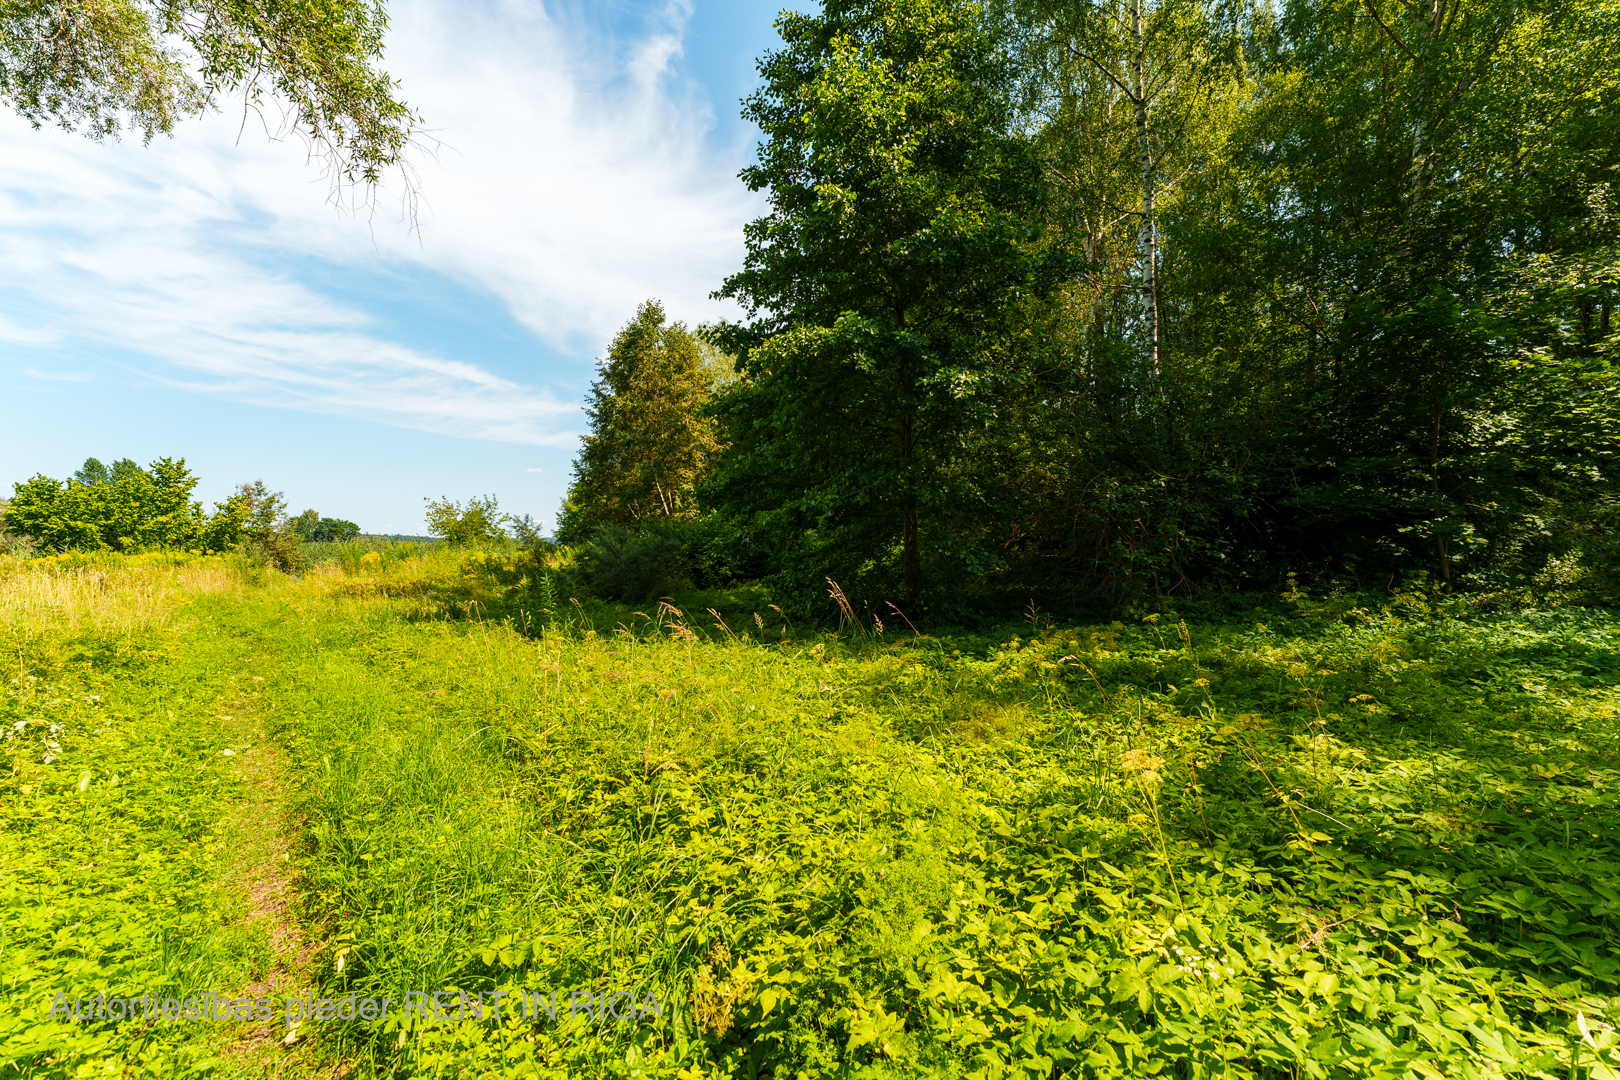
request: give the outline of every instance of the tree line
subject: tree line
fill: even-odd
[[[311,509],[290,518],[283,493],[270,491],[262,481],[241,484],[222,502],[215,503],[211,514],[189,496],[200,480],[187,469],[184,459],[159,458],[144,468],[127,457],[107,465],[92,456],[70,478],[60,481],[40,474],[16,485],[0,516],[0,527],[16,547],[54,551],[134,551],[160,549],[221,552],[246,550],[275,565],[289,564],[291,550],[302,542],[339,542],[357,539],[361,529],[354,522],[326,517]]]
[[[313,508],[291,516],[283,493],[269,490],[262,480],[241,484],[210,512],[189,497],[199,481],[182,459],[160,458],[143,468],[128,457],[107,465],[92,456],[71,477],[60,481],[41,474],[14,485],[11,499],[0,502],[0,553],[187,550],[203,553],[242,552],[281,570],[295,570],[305,563],[298,546],[308,543],[348,543],[364,536],[355,522],[323,515]],[[451,545],[543,547],[541,524],[530,516],[502,513],[494,496],[483,496],[460,503],[450,499],[424,500],[428,534]],[[430,537],[370,536],[370,540],[421,541]]]
[[[829,576],[869,603],[890,599],[936,610],[1021,595],[1083,601],[1269,585],[1293,570],[1370,588],[1422,573],[1451,589],[1512,590],[1561,574],[1604,585],[1616,508],[1615,301],[1620,280],[1620,9],[1599,0],[1285,0],[1276,6],[1211,0],[967,3],[956,0],[828,0],[817,14],[786,14],[777,23],[784,45],[760,59],[762,86],[743,106],[763,137],[743,181],[768,197],[768,213],[748,225],[743,265],[714,294],[742,305],[744,320],[688,331],[648,303],[614,342],[590,395],[590,425],[558,534],[563,539],[665,535],[702,576],[768,576],[785,596],[820,595]]]

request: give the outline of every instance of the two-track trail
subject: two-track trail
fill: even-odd
[[[0,713],[8,737],[0,745],[0,1072],[39,1078],[102,1074],[129,1076],[310,1076],[319,1073],[307,1042],[287,1044],[280,1002],[306,988],[313,947],[299,922],[291,844],[296,833],[284,753],[270,740],[259,704],[276,662],[272,636],[226,631],[220,614],[242,607],[242,594],[232,592],[179,596],[162,616],[114,631],[13,625]],[[250,1018],[217,1003],[267,1000]]]

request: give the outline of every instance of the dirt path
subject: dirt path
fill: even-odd
[[[225,834],[230,837],[223,887],[241,903],[235,914],[243,930],[267,942],[269,961],[240,991],[252,1000],[267,997],[275,1004],[270,1022],[238,1025],[225,1036],[221,1050],[229,1075],[263,1078],[345,1076],[347,1068],[320,1068],[308,1042],[290,1034],[281,1008],[286,997],[302,994],[312,986],[312,961],[317,945],[307,938],[297,916],[292,842],[299,824],[288,800],[293,785],[287,779],[287,756],[270,736],[263,719],[254,707],[259,681],[242,674],[242,689],[218,717],[237,752],[236,772],[242,781],[242,796],[231,804]]]

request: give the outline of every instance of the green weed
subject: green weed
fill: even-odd
[[[1620,628],[1606,612],[1427,613],[1408,601],[1202,626],[1167,616],[1130,625],[1062,626],[1034,617],[1013,636],[932,637],[861,624],[859,636],[798,635],[746,592],[699,607],[678,596],[640,612],[568,602],[563,578],[517,553],[436,553],[262,590],[197,597],[184,642],[219,641],[215,662],[254,656],[258,704],[300,778],[296,859],[320,995],[390,996],[452,988],[472,1001],[509,1003],[501,1017],[314,1022],[300,1031],[319,1053],[364,1075],[879,1076],[1482,1076],[1613,1077],[1620,1065],[1612,1030],[1620,1003],[1620,773],[1615,764]],[[177,687],[199,664],[174,651],[148,660],[143,677]],[[603,991],[659,1003],[659,1013],[621,1020],[601,1009]],[[564,1003],[556,1018],[509,1006],[555,990]],[[205,949],[218,973],[242,950]],[[589,1011],[568,1008],[574,989],[593,994]],[[85,926],[117,923],[87,907]]]

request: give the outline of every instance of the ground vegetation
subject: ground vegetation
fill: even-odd
[[[1615,740],[1620,632],[1606,612],[1572,608],[1479,612],[1434,589],[1367,599],[1291,591],[1220,618],[1173,612],[1089,624],[1028,617],[982,633],[927,634],[861,617],[836,590],[837,632],[787,621],[756,590],[682,594],[643,614],[539,586],[524,552],[442,547],[252,583],[251,564],[219,557],[92,554],[0,563],[0,616],[19,669],[6,690],[3,1058],[28,1076],[65,1076],[105,1066],[187,1076],[231,1065],[232,1046],[251,1046],[255,1069],[364,1075],[1126,1076],[1168,1067],[1191,1076],[1615,1075],[1617,1006]],[[301,996],[342,999],[446,988],[487,1010],[441,1019],[93,1023],[44,1020],[57,986],[237,996],[277,964],[267,930],[247,919],[226,829],[243,757],[267,742],[284,758],[285,851],[298,885],[295,937],[308,943]],[[511,1004],[556,989],[557,1018]],[[628,1021],[616,993],[660,1010]]]

